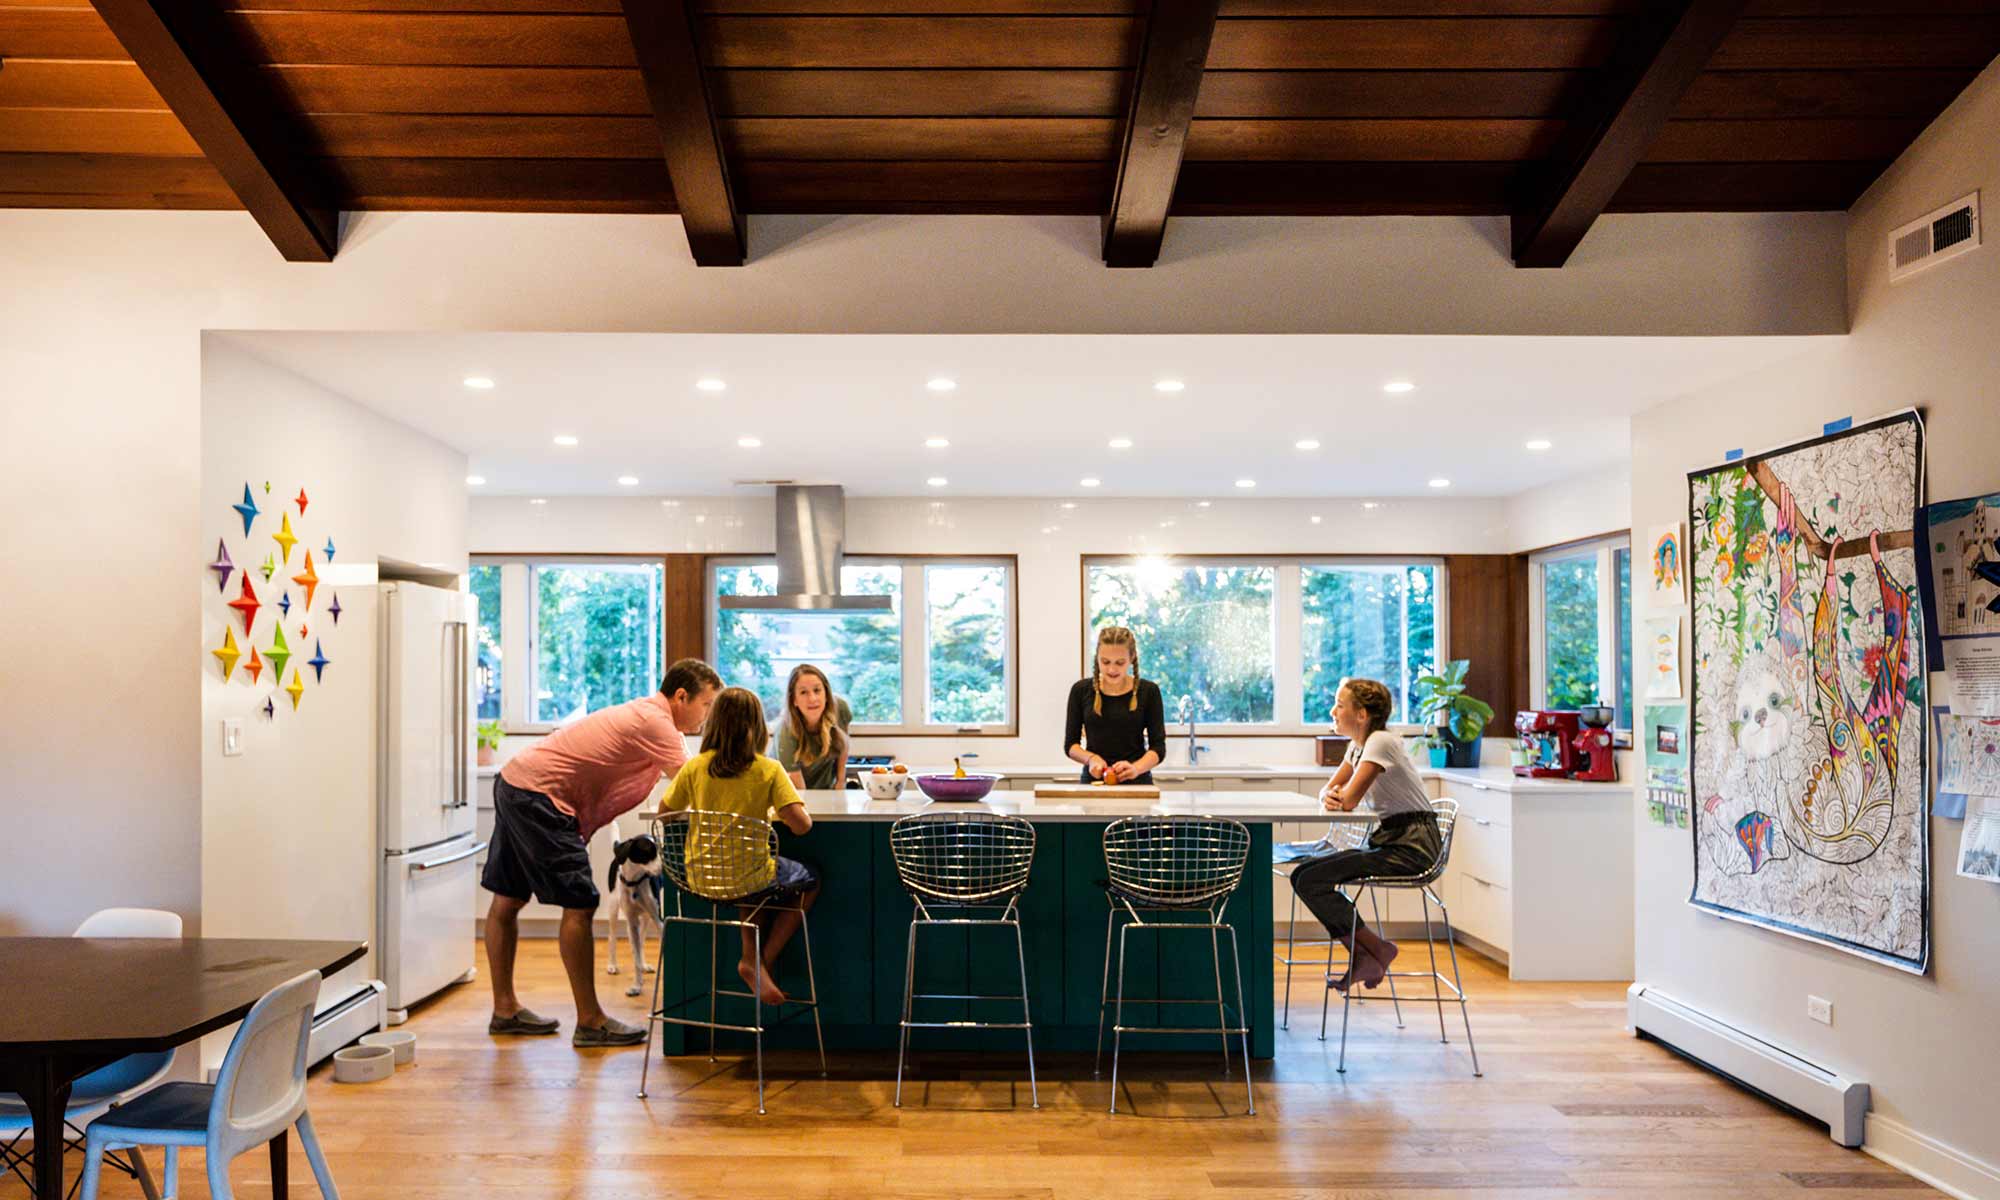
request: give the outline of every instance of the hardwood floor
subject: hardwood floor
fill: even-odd
[[[1930,1189],[1858,1152],[1839,1149],[1824,1133],[1626,1033],[1620,984],[1516,984],[1483,958],[1465,958],[1483,1078],[1473,1078],[1453,1009],[1450,1045],[1440,1045],[1431,1006],[1406,1006],[1402,1031],[1384,1001],[1357,1006],[1346,1075],[1334,1072],[1336,1041],[1318,1042],[1318,978],[1307,968],[1294,977],[1292,1030],[1279,1033],[1278,1059],[1258,1068],[1256,1117],[1243,1117],[1241,1078],[1222,1078],[1218,1053],[1127,1059],[1117,1117],[1085,1057],[1040,1059],[1042,1111],[1031,1110],[1019,1059],[921,1053],[901,1110],[891,1107],[894,1057],[836,1057],[829,1080],[805,1056],[776,1056],[768,1062],[768,1116],[757,1117],[749,1064],[696,1057],[654,1064],[649,1101],[636,1100],[640,1050],[576,1052],[567,1041],[572,1019],[552,941],[522,943],[523,998],[565,1024],[558,1038],[492,1039],[485,1032],[489,996],[482,981],[456,988],[413,1014],[419,1062],[379,1085],[337,1085],[324,1065],[311,1078],[311,1109],[342,1197],[485,1200],[494,1194],[587,1200],[893,1198],[1096,1200],[1103,1197],[1517,1197],[1832,1197]],[[231,1173],[240,1196],[269,1196],[268,1159],[256,1153],[239,1159]],[[644,1004],[622,994],[630,976],[600,977],[600,994],[613,1013],[637,1022]],[[182,1195],[207,1195],[198,1152],[182,1158]],[[313,1197],[312,1177],[293,1138],[292,1194]],[[133,1180],[107,1175],[104,1196],[138,1196]],[[18,1180],[7,1180],[0,1197],[24,1195]]]

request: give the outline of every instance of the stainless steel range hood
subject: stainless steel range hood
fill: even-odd
[[[885,595],[843,595],[839,589],[844,546],[844,491],[840,486],[779,484],[776,489],[775,522],[777,581],[775,596],[727,595],[719,598],[720,607],[727,610],[846,613],[892,611],[893,598]]]

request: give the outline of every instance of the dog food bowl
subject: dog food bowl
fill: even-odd
[[[394,1065],[399,1066],[414,1063],[416,1050],[416,1034],[406,1030],[385,1030],[364,1035],[358,1040],[361,1046],[387,1046],[394,1052]]]
[[[982,800],[993,788],[1001,776],[989,774],[970,774],[960,777],[947,773],[918,775],[915,779],[920,790],[933,801],[948,802],[968,802]]]
[[[336,1051],[334,1055],[334,1074],[336,1082],[351,1083],[369,1083],[387,1079],[395,1072],[396,1050],[388,1045],[355,1045]]]
[[[880,774],[864,774],[859,777],[868,796],[874,800],[886,801],[895,800],[900,797],[904,783],[909,777],[907,773],[891,773]]]

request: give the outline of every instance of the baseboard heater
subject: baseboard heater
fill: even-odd
[[[1856,1082],[1711,1017],[1640,982],[1628,988],[1628,1014],[1635,1034],[1648,1036],[1701,1065],[1780,1104],[1825,1123],[1833,1140],[1846,1148],[1862,1146],[1870,1099],[1869,1084]]]
[[[328,1004],[322,996],[323,1008],[316,1011],[308,1043],[308,1066],[316,1064],[363,1035],[383,1028],[386,1017],[385,983],[377,980],[365,980],[348,994]]]

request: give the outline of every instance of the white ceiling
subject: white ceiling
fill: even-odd
[[[739,480],[838,482],[856,496],[1437,496],[1427,480],[1450,478],[1449,496],[1501,496],[1614,465],[1628,455],[1628,416],[1665,398],[1777,362],[1810,345],[1804,337],[1647,338],[1380,336],[861,335],[253,333],[224,335],[249,351],[463,450],[486,483],[476,495],[711,495],[732,493]],[[1402,378],[1418,385],[1409,395],[1385,395],[1382,384]],[[934,375],[955,379],[957,390],[941,394],[925,388]],[[472,391],[461,382],[474,374],[495,380],[492,391]],[[699,377],[724,379],[720,395],[696,390]],[[1155,381],[1184,380],[1184,392],[1161,394]],[[1529,438],[1548,438],[1551,451],[1526,451]],[[1294,449],[1302,437],[1322,442],[1314,453]],[[949,438],[949,449],[926,449],[929,436]],[[1094,492],[1078,486],[1086,474],[1103,480]],[[1132,449],[1107,448],[1115,436],[1132,438]],[[552,444],[562,433],[579,439],[574,449]],[[744,435],[761,438],[761,449],[739,448]]]

